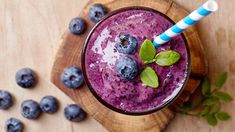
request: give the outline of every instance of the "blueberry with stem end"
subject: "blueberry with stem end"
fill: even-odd
[[[25,88],[30,88],[34,86],[36,82],[36,76],[32,69],[28,68],[23,68],[18,71],[17,72],[15,77],[16,81],[16,82],[20,87]]]
[[[53,113],[57,111],[58,109],[58,102],[56,98],[52,96],[46,96],[42,98],[40,102],[40,107],[43,112],[49,113]]]
[[[69,31],[74,34],[76,35],[80,35],[80,34],[84,33],[85,30],[87,25],[84,19],[80,18],[74,18],[70,21],[69,26]]]
[[[138,69],[137,64],[135,60],[129,57],[125,56],[126,57],[123,57],[117,60],[115,64],[115,68],[117,73],[122,79],[126,80],[130,80],[134,78],[136,75],[137,77],[138,72]]]
[[[115,47],[118,51],[119,53],[128,54],[133,54],[135,53],[138,42],[136,38],[128,34],[123,34],[119,35],[116,39],[116,42]]]
[[[19,120],[15,118],[9,118],[5,123],[4,130],[5,128],[5,132],[22,132],[23,130],[23,123]]]
[[[80,69],[81,68],[75,67],[67,67],[69,68],[65,68],[61,76],[61,79],[65,86],[66,86],[72,89],[75,89],[81,86],[84,81],[84,78],[82,73]]]
[[[1,109],[5,110],[11,107],[13,103],[13,101],[12,97],[10,93],[6,91],[0,90],[0,109]]]
[[[107,13],[107,9],[101,4],[95,4],[91,6],[89,10],[88,15],[91,21],[94,21],[92,22],[96,23],[102,19]]]
[[[36,119],[40,116],[41,112],[41,110],[39,104],[33,100],[25,100],[21,105],[21,112],[22,116],[28,119]]]
[[[68,105],[68,106],[64,108],[64,115],[66,119],[70,121],[77,122],[84,120],[86,116],[86,114],[84,110],[82,108],[75,104],[72,104]]]

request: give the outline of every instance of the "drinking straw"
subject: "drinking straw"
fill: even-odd
[[[158,36],[154,38],[153,43],[155,47],[158,47],[164,44],[170,40],[174,37],[178,35],[184,31],[186,29],[191,26],[195,24],[201,19],[210,14],[218,10],[218,5],[216,1],[214,0],[210,0],[206,2],[200,7],[187,16],[170,28]]]

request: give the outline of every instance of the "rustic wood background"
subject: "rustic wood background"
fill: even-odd
[[[79,123],[72,123],[65,120],[63,116],[63,107],[70,103],[74,103],[70,99],[52,85],[49,80],[51,67],[57,50],[59,46],[59,40],[70,20],[80,12],[88,0],[72,0],[68,1],[64,0],[43,0],[39,1],[29,0],[0,0],[0,73],[1,77],[0,82],[0,89],[4,89],[9,91],[15,96],[15,105],[7,111],[0,111],[0,131],[3,131],[4,121],[11,116],[21,119],[26,124],[25,131],[28,132],[39,132],[45,130],[49,132],[82,131],[93,131],[102,132],[106,130],[92,118],[88,118],[86,121]],[[235,16],[233,13],[233,5],[235,1],[226,1],[218,0],[221,9],[215,14],[198,23],[198,27],[201,38],[205,48],[207,57],[209,61],[209,68],[210,76],[213,80],[217,74],[225,70],[229,72],[229,79],[224,88],[224,90],[230,92],[233,96],[235,93],[232,89],[235,84],[235,37],[235,28],[231,25],[235,22],[231,21]],[[52,115],[43,114],[38,121],[30,121],[23,118],[20,114],[19,108],[22,101],[26,99],[32,99],[39,101],[43,96],[48,94],[56,96],[60,100],[61,104],[60,110],[56,114]],[[209,127],[203,120],[181,115],[177,115],[166,131],[183,132],[191,131],[194,132],[214,131],[223,132],[231,131],[235,130],[234,119],[224,123],[220,123],[217,127]],[[36,88],[29,90],[23,90],[16,85],[14,80],[15,72],[22,67],[30,67],[36,70],[40,78],[40,82]],[[191,11],[207,0],[174,0],[179,4]],[[223,109],[235,117],[234,107],[235,109],[234,102],[224,105]]]

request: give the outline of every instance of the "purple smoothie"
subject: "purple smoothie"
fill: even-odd
[[[182,36],[178,36],[163,46],[157,48],[157,53],[166,50],[174,50],[180,53],[181,57],[180,61],[172,66],[166,67],[159,66],[154,63],[147,65],[154,69],[158,76],[160,85],[155,89],[147,86],[141,82],[139,75],[130,81],[122,80],[117,74],[114,67],[116,60],[125,55],[118,52],[115,48],[115,39],[119,34],[126,33],[137,38],[138,42],[137,52],[129,57],[135,59],[138,65],[139,72],[145,68],[143,63],[139,57],[139,50],[144,40],[146,39],[153,40],[154,35],[158,35],[173,25],[171,21],[160,14],[149,10],[139,9],[132,9],[130,10],[123,11],[109,17],[95,28],[88,41],[85,52],[85,72],[91,86],[97,94],[99,96],[107,103],[116,108],[128,112],[144,112],[158,108],[172,99],[178,94],[186,80],[188,65],[188,54],[186,45]]]

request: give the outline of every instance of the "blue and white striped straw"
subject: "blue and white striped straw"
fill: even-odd
[[[154,38],[154,39],[153,43],[155,47],[158,47],[172,39],[174,37],[178,35],[184,31],[186,29],[191,26],[195,24],[201,19],[206,16],[218,10],[218,5],[216,1],[214,0],[209,0],[196,10],[194,11],[186,17],[170,28],[164,32],[160,35]]]

